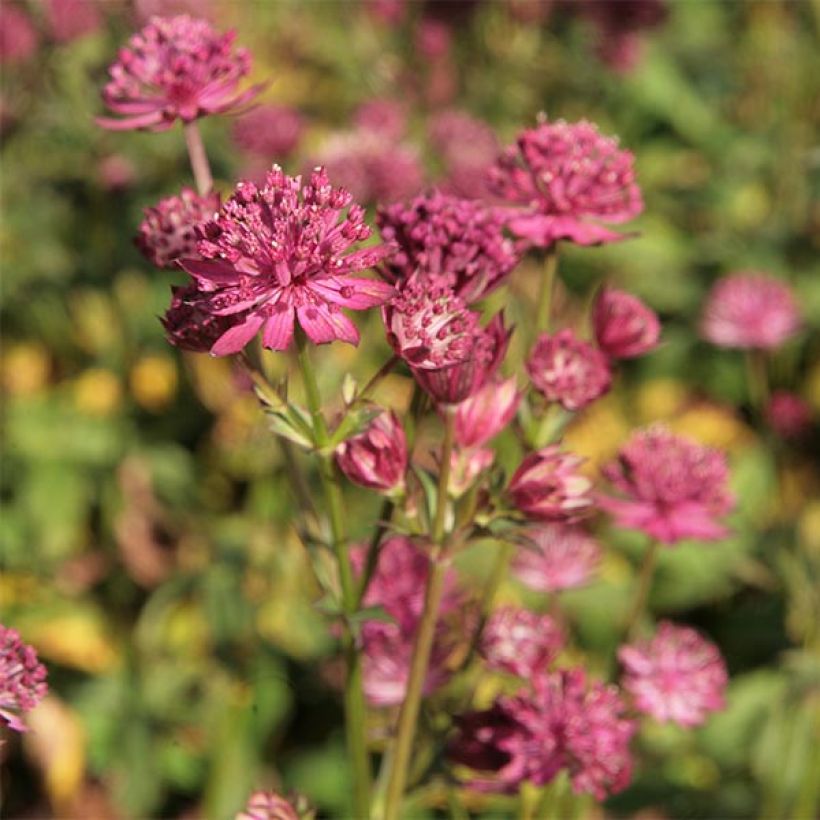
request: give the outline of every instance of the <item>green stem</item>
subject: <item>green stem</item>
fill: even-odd
[[[445,535],[446,509],[451,457],[454,439],[455,417],[454,408],[444,408],[445,428],[437,491],[437,504],[431,531],[432,549],[423,612],[417,631],[405,697],[399,715],[396,738],[385,800],[384,820],[397,820],[401,807],[427,670],[433,643],[440,604],[443,594],[447,563],[448,544]]]
[[[628,638],[633,637],[645,610],[657,559],[660,549],[660,542],[653,539],[649,545],[644,557],[638,580],[638,586],[633,603],[625,623],[626,634]]]
[[[198,192],[202,196],[207,194],[213,189],[213,180],[209,162],[199,128],[195,120],[183,126],[186,145]]]
[[[769,399],[769,389],[766,356],[765,351],[753,349],[746,352],[746,363],[749,399],[753,410],[762,417]]]
[[[381,540],[392,517],[395,506],[395,502],[390,498],[386,498],[383,502],[376,528],[369,544],[364,568],[358,591],[358,602],[360,606],[377,565]]]
[[[357,818],[366,818],[370,816],[371,771],[366,738],[366,711],[363,689],[361,655],[357,648],[349,617],[354,614],[358,606],[358,595],[348,554],[343,501],[339,477],[331,454],[323,451],[329,439],[326,421],[322,413],[319,389],[308,351],[307,340],[300,329],[296,334],[299,365],[303,378],[308,406],[312,418],[316,443],[320,451],[320,473],[330,521],[332,545],[338,564],[344,615],[342,643],[347,666],[347,673],[344,692],[345,719],[347,742],[354,777],[353,792],[354,811]]]
[[[557,244],[553,244],[546,250],[544,260],[544,270],[540,281],[537,299],[534,336],[538,334],[549,330],[558,259]]]

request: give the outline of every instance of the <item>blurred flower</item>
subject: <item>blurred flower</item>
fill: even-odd
[[[149,355],[140,358],[134,365],[130,371],[129,380],[131,391],[137,403],[148,410],[156,412],[164,408],[173,400],[177,386],[177,372],[175,363],[171,358],[161,355]]]
[[[169,308],[160,320],[166,332],[166,339],[170,344],[183,350],[202,353],[210,351],[216,341],[244,317],[233,315],[229,316],[215,315],[208,310],[207,295],[200,292],[194,284],[183,287],[172,286],[172,300]]]
[[[103,368],[88,368],[77,377],[72,386],[74,403],[80,411],[89,415],[102,417],[109,416],[119,407],[122,396],[122,389],[118,376],[110,370]]]
[[[200,260],[186,259],[180,263],[197,281],[201,296],[196,306],[215,317],[245,315],[215,342],[210,353],[220,356],[240,352],[261,329],[263,346],[275,350],[286,350],[291,344],[296,319],[311,341],[320,345],[337,339],[357,345],[359,332],[340,308],[363,309],[383,304],[394,290],[384,282],[350,276],[352,272],[364,270],[381,260],[385,252],[383,245],[343,254],[354,243],[370,237],[361,207],[351,203],[353,197],[342,188],[332,188],[324,169],[315,170],[305,185],[300,177],[288,177],[275,165],[261,188],[251,182],[240,183],[214,220],[198,227]],[[345,217],[341,213],[350,205]]]
[[[422,17],[418,24],[414,38],[414,46],[421,56],[427,60],[435,62],[444,58],[448,55],[452,46],[452,32],[450,26],[444,22],[426,17]]]
[[[594,334],[598,345],[604,353],[615,359],[631,358],[643,355],[656,347],[659,340],[661,328],[660,322],[655,312],[634,295],[624,291],[604,287],[598,295],[593,306],[592,319]]]
[[[235,820],[312,820],[315,816],[315,812],[309,807],[306,799],[300,795],[287,799],[272,791],[257,791],[251,795],[244,810],[236,815]]]
[[[597,571],[603,553],[597,541],[579,527],[556,524],[547,524],[527,530],[525,534],[533,543],[532,548],[522,547],[517,551],[512,567],[512,574],[527,587],[540,592],[550,593],[586,585]]]
[[[136,176],[136,171],[131,161],[126,157],[120,154],[111,154],[101,159],[98,166],[98,174],[101,186],[111,192],[124,190],[134,183]]]
[[[701,322],[701,333],[706,340],[721,347],[771,349],[778,347],[797,332],[801,322],[798,307],[790,287],[784,282],[762,273],[746,272],[725,276],[716,282],[707,298]]]
[[[455,440],[461,447],[468,448],[476,447],[484,444],[501,432],[511,421],[515,415],[522,397],[517,388],[515,376],[505,380],[489,380],[484,386],[458,405],[455,416]]]
[[[394,411],[383,411],[371,421],[364,431],[341,443],[336,450],[336,462],[343,473],[353,482],[362,486],[382,492],[390,492],[403,488],[408,459],[407,446],[404,430]]]
[[[139,250],[151,263],[160,268],[172,268],[177,260],[197,257],[197,239],[196,226],[203,222],[214,218],[220,207],[220,195],[214,191],[202,197],[190,188],[184,186],[180,194],[162,199],[157,205],[144,209],[144,217],[134,241]]]
[[[637,709],[663,722],[670,721],[685,727],[697,726],[705,721],[708,713],[725,708],[724,694],[728,677],[725,664],[717,647],[702,637],[692,628],[679,626],[669,621],[661,621],[653,638],[622,646],[618,652],[618,657],[624,668],[623,687],[633,698]]]
[[[17,631],[0,624],[0,718],[11,729],[21,732],[28,731],[22,719],[23,714],[35,708],[49,690],[45,681],[47,673],[45,668],[38,660],[36,651],[30,646],[22,642]]]
[[[591,344],[577,338],[571,329],[566,328],[554,334],[543,333],[537,339],[526,362],[526,370],[534,386],[549,401],[559,402],[565,410],[574,411],[581,409],[601,396],[610,388],[612,376],[606,356]]]
[[[590,492],[592,485],[591,481],[580,473],[578,468],[584,460],[573,454],[560,451],[557,445],[551,445],[525,457],[510,480],[508,491],[513,505],[528,517],[536,520],[572,522],[591,510],[593,502]]]
[[[19,5],[5,2],[0,5],[0,64],[11,64],[25,61],[33,55],[38,45],[38,37],[37,32],[29,16]]]
[[[232,134],[235,142],[240,148],[269,162],[285,158],[297,148],[304,131],[304,122],[300,113],[292,107],[280,105],[266,105],[255,108],[238,119],[233,126]]]
[[[531,679],[545,672],[550,663],[555,659],[563,647],[565,639],[562,629],[549,615],[535,613],[525,609],[507,607],[494,611],[485,625],[481,638],[480,652],[489,668],[509,673],[525,679]]]
[[[66,43],[96,31],[102,26],[102,19],[99,9],[93,0],[47,0],[45,7],[45,21],[51,35],[56,42]]]
[[[467,200],[434,191],[414,198],[409,204],[399,203],[379,208],[376,219],[383,239],[397,250],[386,260],[385,272],[392,281],[409,278],[416,271],[440,281],[446,281],[465,302],[472,303],[481,299],[501,284],[520,260],[514,244],[503,234],[504,220],[496,211],[476,201]]]
[[[364,102],[357,108],[353,118],[355,126],[358,130],[371,132],[392,140],[398,140],[405,135],[407,127],[407,116],[403,105],[393,99],[374,98]]]
[[[734,505],[734,499],[728,485],[729,471],[724,454],[682,436],[677,435],[658,425],[635,433],[621,449],[616,460],[604,467],[603,473],[626,498],[602,496],[596,499],[601,508],[612,514],[619,526],[640,530],[666,544],[674,544],[686,537],[709,541],[725,538],[729,531],[717,520],[729,513]]]
[[[7,395],[18,395],[25,396],[36,394],[47,384],[51,369],[51,363],[49,353],[45,346],[31,342],[13,343],[7,339],[0,360],[0,373],[2,377],[2,386]]]
[[[407,0],[363,0],[364,7],[373,19],[385,25],[394,27],[399,25],[403,20],[406,15],[407,9]]]
[[[119,130],[147,128],[156,131],[169,129],[178,118],[185,124],[203,116],[236,111],[258,94],[261,86],[254,86],[242,92],[237,90],[240,79],[250,72],[250,56],[246,49],[234,49],[235,31],[220,35],[206,21],[181,15],[169,18],[155,17],[139,32],[131,37],[126,48],[121,49],[117,60],[109,69],[110,79],[103,91],[104,102],[116,114],[122,115],[123,119],[97,118],[98,124],[108,129]]]
[[[618,149],[617,139],[602,136],[596,126],[586,121],[571,124],[561,120],[550,124],[545,118],[534,128],[525,130],[514,145],[505,150],[490,173],[491,187],[498,195],[520,207],[510,212],[509,225],[512,231],[540,247],[548,247],[558,240],[567,239],[581,245],[601,244],[627,238],[597,223],[623,223],[637,216],[643,209],[641,191],[635,181],[632,153]]]
[[[797,394],[787,391],[780,390],[773,393],[766,409],[766,417],[770,426],[777,434],[786,439],[800,438],[812,426],[812,407]]]
[[[139,22],[144,24],[150,21],[154,16],[169,17],[176,15],[187,14],[195,18],[213,19],[214,8],[212,0],[134,0],[134,12]]]
[[[523,690],[513,697],[500,697],[490,710],[466,715],[458,720],[459,733],[449,748],[449,757],[482,773],[480,777],[470,783],[473,788],[515,793],[524,780],[540,787],[551,782],[565,769],[575,792],[591,794],[599,800],[624,789],[631,779],[632,765],[629,743],[636,727],[634,722],[625,718],[625,706],[615,687],[594,681],[588,683],[584,669],[576,668],[536,676],[531,680],[532,688]]]

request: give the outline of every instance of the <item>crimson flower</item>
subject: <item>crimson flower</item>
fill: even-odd
[[[655,312],[634,295],[624,291],[605,287],[597,297],[593,306],[592,319],[595,338],[601,350],[611,357],[617,359],[633,358],[645,354],[656,347],[659,340],[661,328],[660,322]]]
[[[0,624],[0,726],[4,722],[11,729],[21,732],[28,730],[21,716],[35,707],[47,693],[46,669],[38,660],[35,650],[21,640],[17,631]]]
[[[400,421],[393,411],[383,411],[371,421],[365,430],[341,443],[335,452],[336,462],[342,472],[354,483],[381,492],[390,492],[403,487],[408,458],[406,436]]]

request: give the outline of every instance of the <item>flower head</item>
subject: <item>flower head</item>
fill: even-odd
[[[514,560],[512,570],[514,576],[526,586],[534,590],[550,593],[585,585],[596,572],[602,556],[600,545],[581,528],[562,524],[547,524],[527,530],[526,534],[533,543],[533,549],[525,548],[519,549]]]
[[[513,505],[528,517],[536,520],[573,522],[591,510],[593,500],[590,493],[592,482],[577,470],[584,460],[572,453],[562,452],[557,445],[550,445],[526,457],[511,478],[508,489]]]
[[[35,650],[30,646],[22,642],[17,631],[0,624],[0,725],[3,721],[11,729],[21,732],[28,730],[21,716],[36,707],[49,690],[46,683],[46,669],[38,660]]]
[[[179,195],[162,199],[156,206],[144,208],[144,217],[134,241],[138,248],[149,261],[159,268],[171,268],[178,259],[197,257],[197,241],[196,226],[213,218],[220,207],[220,197],[216,191],[201,197],[192,188],[184,187]]]
[[[556,657],[563,647],[565,639],[563,631],[551,616],[513,607],[507,607],[495,611],[488,620],[482,633],[480,651],[487,665],[491,668],[528,679],[545,672],[547,667]]]
[[[189,123],[202,116],[235,111],[258,94],[260,87],[254,86],[242,92],[238,91],[239,80],[250,72],[250,56],[246,49],[234,49],[235,31],[219,34],[204,20],[179,15],[171,18],[153,17],[143,29],[131,37],[127,47],[121,50],[117,60],[109,69],[110,79],[103,91],[103,98],[107,106],[123,119],[99,118],[98,124],[113,130],[146,129],[157,131],[170,128],[177,119]]]
[[[93,1],[89,0],[48,0],[45,9],[46,22],[50,33],[54,40],[61,43],[68,42],[96,31],[102,26],[101,14]]]
[[[407,114],[402,104],[395,100],[376,98],[366,101],[359,106],[354,115],[354,122],[357,129],[381,135],[388,139],[397,140],[404,136],[407,126]]]
[[[308,808],[306,800],[300,796],[289,800],[272,791],[257,791],[251,795],[244,810],[236,815],[235,820],[309,820],[315,816],[315,812]]]
[[[183,287],[171,286],[172,296],[171,305],[160,320],[166,332],[166,340],[174,346],[187,351],[204,353],[210,351],[216,341],[238,322],[243,320],[243,316],[221,316],[212,314],[207,307],[208,294],[202,294],[194,284]]]
[[[457,405],[455,417],[455,439],[459,446],[465,448],[480,447],[505,429],[516,413],[523,394],[518,390],[515,376],[505,380],[489,379],[482,388]]]
[[[700,725],[706,720],[707,714],[725,708],[724,694],[727,683],[727,669],[718,648],[691,628],[676,625],[663,620],[653,638],[622,646],[617,653],[624,670],[623,687],[633,698],[637,709],[663,722],[671,721],[685,727]]]
[[[37,32],[29,16],[19,5],[10,3],[1,3],[0,8],[0,64],[11,64],[25,61],[31,57],[37,49],[38,41]]]
[[[385,264],[385,274],[393,281],[407,279],[417,271],[447,283],[468,304],[483,298],[502,283],[517,264],[520,258],[513,243],[503,233],[504,219],[497,211],[477,201],[467,200],[434,191],[414,198],[409,204],[399,203],[380,208],[377,213],[377,222],[383,239],[397,249]]]
[[[526,363],[527,372],[534,386],[549,401],[559,402],[565,410],[576,411],[591,403],[607,391],[611,384],[612,375],[606,356],[594,346],[577,338],[571,329],[567,328],[551,335],[546,333],[540,335],[530,353]]]
[[[636,433],[621,449],[616,460],[605,467],[603,473],[624,497],[602,496],[596,500],[603,509],[613,514],[619,526],[640,530],[666,544],[673,544],[688,537],[708,541],[723,539],[729,532],[718,520],[732,510],[734,499],[728,485],[728,467],[723,454],[685,437],[677,435],[659,425]]]
[[[642,197],[635,179],[632,153],[619,149],[616,139],[602,136],[595,125],[585,121],[571,124],[563,121],[548,122],[545,118],[537,127],[525,130],[519,137],[515,146],[506,149],[491,172],[491,185],[495,192],[518,207],[510,216],[509,227],[518,235],[541,247],[546,247],[563,238],[582,245],[602,244],[626,238],[598,223],[623,223],[637,216],[643,209]]]
[[[291,107],[282,105],[258,106],[238,119],[234,125],[232,134],[235,142],[240,148],[267,161],[278,160],[290,155],[297,147],[304,131],[304,121],[299,112]]]
[[[655,312],[635,296],[624,291],[604,287],[594,302],[592,314],[593,329],[598,346],[609,356],[616,359],[633,358],[644,354],[657,347],[661,329],[660,322]]]
[[[792,439],[799,438],[808,431],[812,424],[812,408],[805,400],[798,395],[788,391],[778,390],[773,393],[766,408],[766,417],[770,426],[777,434],[786,439]]]
[[[240,183],[214,220],[199,227],[198,259],[181,260],[181,266],[194,277],[203,296],[199,307],[214,316],[245,316],[219,338],[210,350],[213,355],[228,355],[242,350],[261,329],[263,346],[275,350],[285,350],[292,342],[296,320],[314,344],[341,340],[357,345],[360,333],[340,308],[360,310],[383,304],[394,290],[384,282],[350,276],[380,261],[385,251],[381,245],[345,254],[351,245],[371,235],[361,208],[352,204],[349,192],[331,186],[323,169],[316,169],[304,186],[300,177],[288,177],[275,165],[262,187],[249,182]],[[346,217],[341,213],[350,205]]]
[[[792,291],[786,283],[762,273],[743,273],[730,275],[718,280],[708,296],[701,321],[701,333],[706,340],[721,347],[748,349],[754,348],[767,350],[777,348],[797,332],[800,325],[800,317],[798,307]]]
[[[404,430],[396,414],[391,411],[384,411],[374,418],[364,431],[341,443],[336,450],[336,462],[343,473],[354,483],[382,492],[390,492],[402,487],[408,459],[407,446]]]

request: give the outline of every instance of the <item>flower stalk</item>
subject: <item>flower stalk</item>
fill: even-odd
[[[540,280],[538,293],[535,319],[534,336],[549,330],[553,298],[558,262],[557,242],[546,248],[544,259],[544,269]]]
[[[660,548],[660,542],[656,539],[652,539],[645,554],[640,570],[637,590],[630,610],[626,620],[626,633],[628,637],[633,637],[644,614]]]
[[[186,145],[198,193],[203,196],[209,193],[213,187],[213,180],[210,165],[200,131],[196,121],[185,123],[183,127]]]

